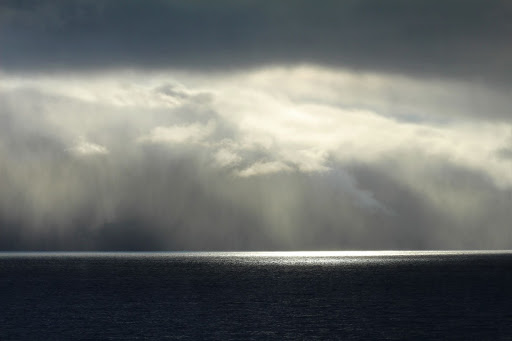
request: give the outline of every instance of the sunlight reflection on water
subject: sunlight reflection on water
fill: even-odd
[[[0,299],[3,317],[0,339],[147,339],[148,334],[157,339],[216,339],[220,340],[263,339],[291,340],[304,339],[422,340],[426,339],[481,340],[496,340],[512,334],[510,323],[510,288],[512,284],[512,253],[501,251],[482,252],[478,251],[377,251],[317,252],[166,252],[144,253],[139,252],[61,253],[0,253]]]
[[[324,266],[333,265],[366,264],[383,264],[409,262],[414,259],[416,261],[438,261],[456,258],[503,254],[512,254],[511,251],[492,250],[494,251],[290,251],[282,252],[278,251],[254,252],[10,252],[0,253],[0,257],[22,257],[53,258],[57,257],[72,258],[87,258],[150,259],[157,259],[163,261],[175,261],[191,263],[221,263],[283,266],[320,265]]]
[[[410,262],[413,259],[417,261],[429,261],[444,260],[456,257],[465,257],[511,253],[507,251],[291,251],[287,252],[196,252],[179,254],[179,257],[185,257],[196,258],[202,261],[206,260],[214,262],[218,261],[245,264],[249,263],[251,264],[292,265],[296,266],[305,265],[332,265],[355,264],[374,264]]]

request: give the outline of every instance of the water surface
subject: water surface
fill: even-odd
[[[184,340],[207,339],[215,340],[264,339],[340,339],[344,340],[367,339],[398,340],[409,339],[512,340],[512,252],[490,252],[282,252],[154,253],[0,253],[0,324],[0,340],[69,339],[177,339]]]

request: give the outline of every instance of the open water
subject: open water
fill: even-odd
[[[512,252],[298,252],[294,253],[0,253],[0,340],[140,340],[157,339],[192,340],[512,340]]]

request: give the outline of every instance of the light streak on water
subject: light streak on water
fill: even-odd
[[[453,250],[431,251],[409,251],[386,250],[382,251],[296,251],[232,252],[0,252],[0,258],[71,258],[75,259],[92,258],[125,259],[141,260],[146,259],[190,263],[203,263],[218,264],[222,263],[282,266],[320,265],[325,266],[331,265],[370,264],[408,263],[412,260],[421,262],[446,261],[464,258],[503,256],[512,255],[512,251],[504,250]]]

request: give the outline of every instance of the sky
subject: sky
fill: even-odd
[[[0,7],[0,250],[154,251],[213,250],[389,250],[508,249],[512,247],[512,5],[508,0],[382,1],[376,0],[310,1],[220,0],[216,1],[54,0],[1,1]]]

